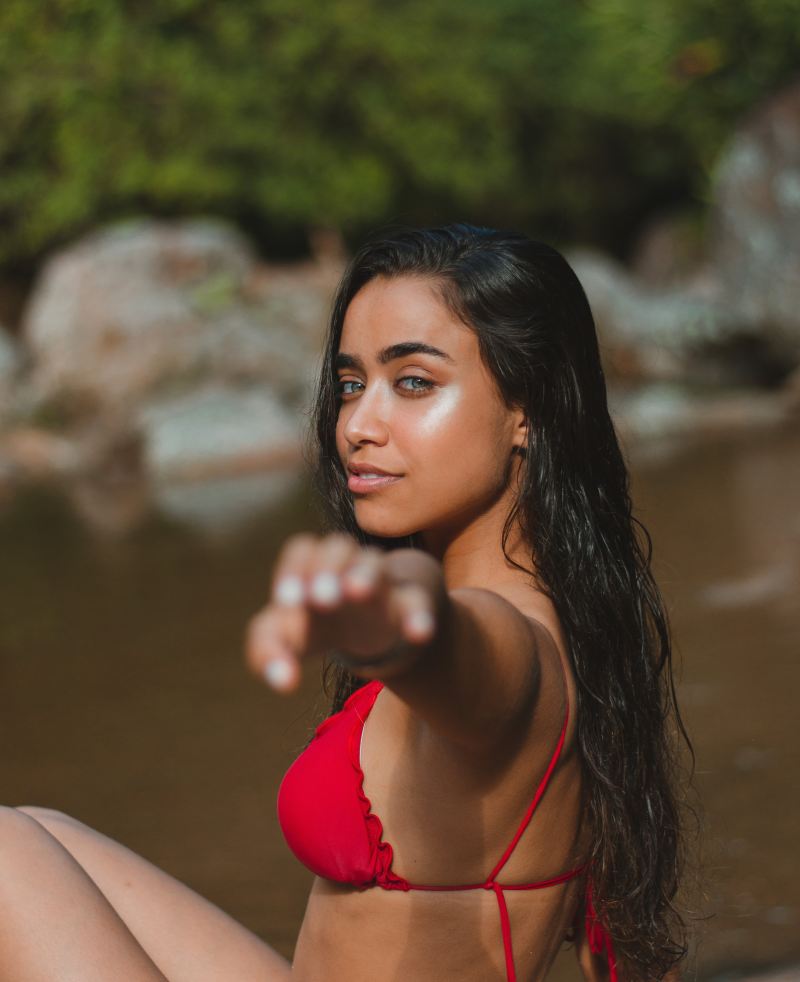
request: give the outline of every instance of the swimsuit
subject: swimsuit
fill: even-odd
[[[365,722],[384,683],[374,679],[350,695],[340,711],[324,720],[316,729],[312,741],[288,769],[278,791],[278,818],[287,844],[302,863],[319,877],[365,889],[445,891],[492,890],[497,898],[505,956],[507,982],[516,982],[509,916],[504,895],[507,890],[535,890],[563,883],[587,870],[585,865],[545,880],[522,884],[500,884],[496,880],[528,825],[544,793],[561,754],[569,718],[568,703],[559,740],[533,798],[511,842],[484,882],[451,886],[412,884],[392,871],[393,849],[383,838],[383,826],[363,791],[364,774],[360,763],[360,742]],[[595,914],[589,877],[585,901],[587,938],[593,953],[607,952],[610,982],[618,982],[612,940]]]

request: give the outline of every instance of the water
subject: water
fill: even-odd
[[[39,491],[6,503],[0,518],[1,597],[0,604],[0,784],[5,802],[57,807],[118,838],[222,906],[288,956],[292,952],[311,879],[283,845],[275,817],[275,795],[280,778],[324,710],[316,671],[310,670],[297,697],[281,699],[245,673],[241,654],[245,624],[267,596],[272,562],[283,539],[294,530],[313,527],[307,495],[301,493],[226,539],[211,542],[173,520],[153,515],[135,534],[112,541],[90,535],[58,493]],[[800,683],[800,434],[786,430],[639,460],[632,473],[638,515],[653,535],[656,573],[671,613],[683,709],[697,752],[697,784],[704,816],[702,910],[713,917],[697,925],[691,977],[800,959],[800,882],[796,853],[800,792],[796,697]],[[558,981],[576,978],[569,952],[552,973]]]

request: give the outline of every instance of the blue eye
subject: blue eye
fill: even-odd
[[[405,376],[398,380],[398,382],[409,381],[421,382],[421,387],[413,387],[406,391],[421,392],[426,391],[433,387],[433,383],[420,377],[412,376]]]
[[[426,392],[434,387],[434,383],[421,377],[415,376],[404,376],[397,380],[399,383],[408,381],[420,384],[410,387],[404,387],[404,391],[416,394],[420,394]],[[356,380],[348,379],[346,380],[338,380],[336,386],[336,394],[339,396],[345,396],[355,394],[352,389],[347,389],[346,386],[358,386],[363,384]]]

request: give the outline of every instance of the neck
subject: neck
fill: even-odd
[[[472,516],[448,528],[439,527],[423,531],[420,535],[423,549],[441,561],[447,588],[499,586],[503,584],[530,582],[530,575],[515,567],[507,560],[502,547],[502,535],[504,524],[515,498],[518,474],[517,469],[501,494],[476,516]],[[531,569],[533,560],[531,547],[522,537],[516,521],[510,529],[506,550],[509,557],[527,569]]]

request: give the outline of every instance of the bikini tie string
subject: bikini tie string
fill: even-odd
[[[607,930],[597,915],[593,902],[592,885],[591,878],[587,883],[585,910],[586,910],[585,931],[590,950],[594,954],[606,953],[609,972],[609,982],[619,982],[613,945],[611,937]]]

